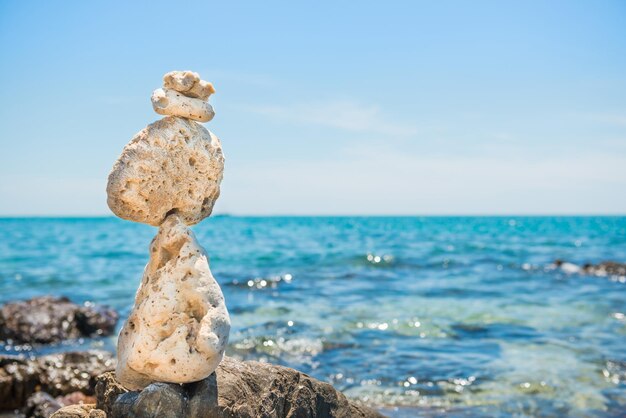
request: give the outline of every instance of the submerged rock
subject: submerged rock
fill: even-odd
[[[118,314],[113,310],[106,307],[91,304],[83,306],[73,303],[66,297],[43,296],[24,301],[7,303],[0,308],[0,340],[11,340],[15,343],[51,343],[69,339],[112,334],[118,319]]]
[[[182,385],[163,383],[153,383],[141,391],[127,391],[116,379],[114,373],[106,373],[98,377],[96,386],[97,408],[106,412],[109,418],[136,418],[177,417],[181,418],[228,417],[382,417],[375,410],[354,403],[330,385],[290,368],[259,362],[242,362],[225,356],[214,374],[201,381]]]
[[[9,410],[23,407],[30,396],[37,391],[46,392],[52,396],[61,396],[71,394],[78,391],[88,395],[94,393],[96,376],[114,369],[115,361],[112,355],[107,352],[94,350],[85,352],[70,352],[48,355],[33,359],[27,359],[14,356],[0,356],[0,410]]]
[[[596,264],[588,263],[581,266],[576,264],[559,259],[556,259],[553,264],[553,268],[559,269],[568,274],[581,274],[602,277],[626,277],[626,263],[622,263],[610,261],[604,261]]]
[[[583,273],[602,277],[609,276],[617,276],[626,277],[626,263],[621,263],[610,261],[606,261],[596,264],[587,264],[583,265],[582,270]]]
[[[151,244],[151,256],[138,291],[133,309],[120,334],[118,342],[118,356],[117,377],[128,389],[141,389],[153,382],[164,382],[181,383],[198,381],[212,374],[222,358],[228,339],[230,321],[221,290],[210,271],[207,256],[191,231],[177,215],[170,215]]]

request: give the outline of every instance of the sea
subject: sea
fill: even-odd
[[[228,356],[287,365],[334,385],[349,397],[373,406],[391,417],[626,417],[626,277],[592,277],[553,266],[557,258],[579,265],[610,260],[626,263],[626,217],[254,217],[214,216],[192,228],[209,255],[212,272],[223,289],[232,324]],[[156,228],[104,216],[99,218],[0,218],[0,303],[45,295],[65,295],[78,303],[93,302],[117,308],[123,318],[129,314]],[[116,337],[68,341],[53,346],[0,346],[5,353],[42,353],[93,348],[115,350]]]

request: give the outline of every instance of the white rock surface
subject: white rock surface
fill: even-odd
[[[210,271],[206,253],[196,240],[193,234],[177,215],[171,215],[166,219],[152,243],[150,260],[145,269],[141,285],[137,293],[134,307],[120,334],[118,342],[118,365],[116,371],[117,378],[127,388],[133,390],[140,389],[155,381],[178,383],[193,382],[207,377],[217,368],[226,347],[230,328],[230,321],[221,290]]]
[[[189,71],[173,71],[166,74],[163,79],[165,88],[171,89],[179,92],[189,97],[198,98],[202,100],[207,100],[211,94],[216,93],[212,83],[203,80],[202,81],[197,73]]]
[[[176,116],[186,118],[203,122],[207,122],[213,119],[215,113],[211,105],[207,102],[196,98],[188,97],[179,92],[165,88],[161,88],[154,91],[151,98],[153,109],[159,114],[169,116]]]
[[[174,117],[166,117],[150,125],[138,133],[125,147],[110,173],[107,186],[108,204],[112,211],[121,218],[157,226],[163,222],[168,214],[177,213],[186,224],[191,225],[199,222],[210,214],[220,191],[219,187],[223,176],[224,160],[219,139],[198,123],[185,119]]]

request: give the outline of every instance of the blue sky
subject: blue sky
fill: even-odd
[[[215,84],[217,92],[211,99],[217,114],[206,126],[221,138],[227,160],[221,197],[215,211],[246,214],[626,214],[626,1],[420,2],[165,2],[38,2],[0,1],[0,150],[0,215],[108,215],[105,190],[107,174],[122,149],[135,133],[158,118],[148,99],[166,71],[189,68]]]

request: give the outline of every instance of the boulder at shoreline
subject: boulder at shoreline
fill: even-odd
[[[70,352],[47,355],[32,359],[15,356],[0,356],[0,411],[20,409],[26,405],[29,398],[36,392],[45,392],[54,397],[67,395],[79,392],[88,395],[93,395],[97,376],[115,368],[115,359],[111,353],[103,351],[93,350],[85,352]]]
[[[114,331],[118,318],[117,312],[106,307],[93,304],[77,305],[65,297],[43,296],[24,301],[11,302],[0,307],[0,341],[10,341],[16,344],[42,344],[59,342],[64,340],[85,337],[111,335]]]
[[[240,361],[226,356],[214,374],[201,381],[187,384],[155,383],[140,391],[129,391],[117,381],[113,372],[115,360],[110,352],[93,350],[86,352],[71,352],[42,356],[38,358],[28,359],[15,356],[0,356],[0,411],[22,410],[15,417],[39,417],[43,412],[48,413],[60,405],[74,402],[70,397],[86,404],[64,406],[53,414],[53,418],[118,418],[153,418],[252,417],[345,417],[366,418],[383,417],[377,411],[353,402],[332,386],[291,368],[265,363],[250,361]],[[97,405],[89,404],[94,399],[88,395],[95,395]]]
[[[201,381],[187,384],[153,383],[141,391],[129,391],[119,384],[113,373],[106,373],[98,377],[96,388],[97,408],[106,412],[108,418],[151,418],[254,417],[359,417],[364,418],[383,417],[380,413],[370,408],[352,402],[330,384],[322,382],[296,370],[281,366],[251,361],[241,361],[225,356],[214,374]]]

